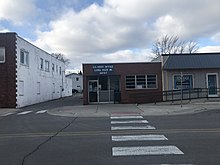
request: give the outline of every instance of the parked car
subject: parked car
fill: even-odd
[[[76,89],[72,89],[72,93],[77,93],[80,92]]]

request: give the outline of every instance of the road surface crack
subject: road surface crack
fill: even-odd
[[[75,120],[79,117],[75,117],[74,119],[69,122],[66,126],[62,128],[54,134],[44,141],[38,145],[35,149],[24,156],[22,160],[22,165],[25,165],[25,162],[27,158],[36,152],[44,145],[50,141],[60,133],[67,128],[74,122],[75,122]]]

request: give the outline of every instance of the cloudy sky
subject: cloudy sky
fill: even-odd
[[[80,69],[82,63],[109,62],[131,62],[149,61],[151,56],[151,50],[153,42],[159,37],[166,34],[171,35],[177,35],[184,40],[194,40],[198,42],[200,47],[200,52],[220,52],[220,0],[152,0],[61,0],[0,0],[0,32],[16,32],[18,35],[50,53],[58,52],[67,56],[71,61],[69,68],[75,70]]]

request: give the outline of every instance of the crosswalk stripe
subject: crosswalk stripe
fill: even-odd
[[[13,114],[15,113],[8,113],[0,115],[1,116],[3,117],[8,116]]]
[[[148,125],[146,126],[125,126],[111,127],[111,130],[146,130],[151,129],[149,130],[156,129],[155,127]]]
[[[37,112],[35,113],[37,114],[41,114],[47,112],[47,110],[41,110]]]
[[[140,146],[138,147],[113,147],[112,150],[112,155],[115,156],[129,156],[146,155],[168,155],[172,154],[176,155],[180,155],[185,154],[175,146]]]
[[[129,135],[127,136],[112,136],[112,141],[147,141],[162,140],[169,140],[163,135]]]
[[[133,120],[129,121],[111,121],[111,124],[135,124],[144,123],[148,123],[148,121],[146,120]]]
[[[23,115],[33,112],[31,111],[26,111],[22,112],[17,114],[18,115]]]
[[[152,164],[155,165],[194,165],[192,164]]]
[[[111,116],[111,119],[143,119],[143,116]]]

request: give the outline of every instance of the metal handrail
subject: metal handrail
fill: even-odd
[[[187,100],[203,98],[218,97],[220,97],[220,88],[194,88],[190,89],[183,89],[181,93],[181,90],[171,90],[163,91],[163,101],[177,101],[182,99],[183,100]]]
[[[190,100],[194,99],[207,98],[205,99],[214,98],[220,98],[220,88],[193,88],[189,89],[177,90],[157,91],[153,91],[155,92],[150,91],[146,92],[147,91],[143,91],[138,93],[130,93],[129,96],[132,99],[137,103],[151,102],[152,103],[171,101]],[[210,95],[214,93],[216,93],[216,95]]]

